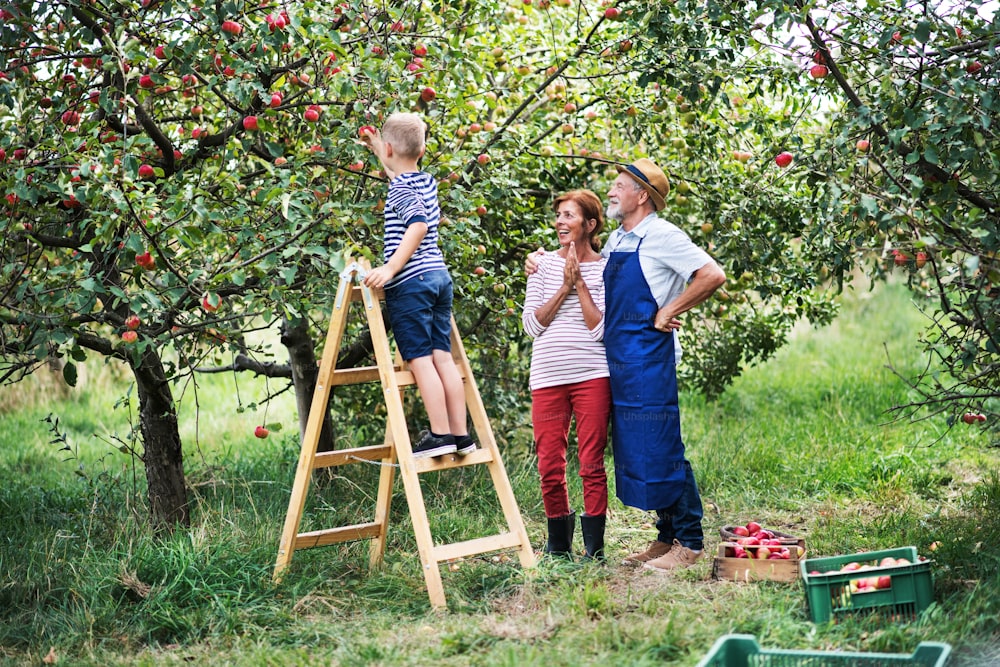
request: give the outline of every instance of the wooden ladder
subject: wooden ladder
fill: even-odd
[[[307,423],[273,576],[278,582],[296,550],[370,538],[370,568],[380,566],[385,549],[396,460],[402,478],[431,605],[439,608],[447,605],[438,563],[489,552],[516,548],[522,568],[534,566],[534,556],[520,512],[453,316],[451,330],[452,354],[464,382],[466,403],[479,447],[469,455],[414,459],[403,407],[403,388],[416,384],[412,374],[401,360],[394,365],[380,303],[380,293],[365,286],[361,281],[369,267],[348,259],[348,267],[342,272]],[[457,543],[434,545],[419,480],[419,474],[484,463],[490,472],[507,524],[507,532]],[[359,462],[381,463],[374,520],[366,523],[298,533],[313,470]],[[385,444],[316,452],[332,387],[380,381],[387,410]],[[377,366],[339,370],[335,369],[351,303],[362,301],[377,361]]]

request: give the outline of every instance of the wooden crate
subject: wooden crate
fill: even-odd
[[[739,544],[724,542],[718,546],[718,553],[713,562],[713,579],[743,582],[766,581],[793,582],[799,578],[799,561],[805,558],[805,551],[800,557],[796,549],[791,549],[791,557],[787,559],[772,559],[738,558],[727,555],[727,549],[731,550]],[[755,547],[743,547],[751,550]],[[804,543],[797,546],[804,547]]]

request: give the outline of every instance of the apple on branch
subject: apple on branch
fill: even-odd
[[[774,159],[775,163],[782,168],[787,168],[794,161],[794,156],[789,152],[785,151],[778,154]]]
[[[203,309],[210,313],[214,313],[220,308],[222,301],[221,297],[217,294],[212,292],[206,292],[203,296],[201,302]]]
[[[254,433],[255,437],[262,439],[267,438],[269,434],[269,430],[263,425],[259,425],[255,427]]]

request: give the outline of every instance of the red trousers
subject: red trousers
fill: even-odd
[[[610,382],[608,378],[599,378],[579,383],[544,388],[532,391],[532,420],[544,508],[547,518],[563,517],[571,513],[566,478],[569,425],[571,418],[575,418],[576,424],[579,471],[583,486],[584,513],[589,516],[606,515],[608,503],[607,477],[604,464],[604,455],[607,442],[611,402]]]

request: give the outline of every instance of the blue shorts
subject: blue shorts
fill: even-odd
[[[417,275],[386,290],[385,299],[389,320],[399,352],[404,360],[409,361],[413,359],[432,355],[434,350],[450,351],[451,316],[453,297],[453,283],[447,270],[434,270]]]

